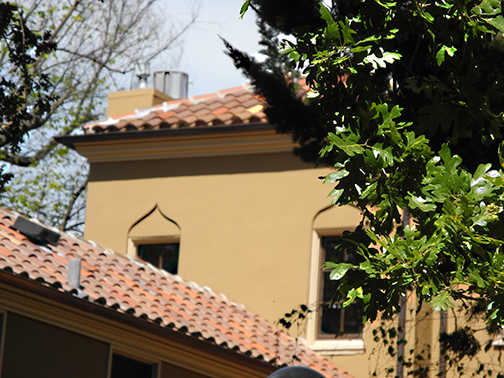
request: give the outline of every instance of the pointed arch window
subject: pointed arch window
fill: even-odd
[[[136,257],[170,273],[175,274],[179,274],[180,241],[180,227],[174,220],[165,215],[157,205],[156,205],[132,225],[128,233],[128,256]]]

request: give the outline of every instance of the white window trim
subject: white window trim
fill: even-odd
[[[307,337],[306,341],[310,348],[318,352],[323,355],[349,355],[361,353],[365,352],[365,346],[363,338],[353,339],[337,339],[331,340],[318,338],[318,325],[319,311],[315,308],[309,315],[307,321]],[[338,235],[342,233],[343,229],[325,229],[321,230],[314,230],[312,233],[312,239],[310,263],[310,276],[308,300],[311,309],[319,303],[320,299],[319,294],[321,277],[322,273],[321,267],[323,262],[320,253],[320,247],[321,237],[328,236]]]
[[[309,344],[310,348],[317,352],[321,355],[349,355],[360,354],[365,352],[365,347],[363,339],[344,339],[340,340],[318,340],[311,344]]]

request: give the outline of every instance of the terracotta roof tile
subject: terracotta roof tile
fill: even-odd
[[[40,284],[54,287],[63,292],[78,294],[66,281],[68,258],[81,258],[81,290],[89,296],[84,299],[120,312],[130,314],[163,327],[167,327],[190,336],[200,338],[245,355],[260,359],[277,366],[297,364],[313,368],[327,377],[350,378],[347,374],[335,367],[311,350],[249,311],[243,306],[208,288],[184,280],[180,277],[155,268],[149,264],[101,248],[92,243],[54,229],[60,236],[58,245],[41,246],[33,243],[26,237],[10,228],[18,215],[0,208],[0,270],[26,277]],[[294,353],[298,359],[293,359]]]
[[[104,121],[94,122],[83,127],[87,134],[92,134],[135,131],[151,129],[174,128],[185,126],[190,127],[197,127],[218,125],[243,124],[250,123],[267,122],[263,109],[265,104],[262,98],[254,93],[252,87],[246,85],[229,89],[212,94],[194,97],[187,99],[170,101],[153,107],[138,110],[132,113],[110,118]]]

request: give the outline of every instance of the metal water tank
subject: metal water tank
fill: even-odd
[[[155,89],[162,92],[166,94],[174,99],[182,99],[187,98],[188,92],[188,74],[182,71],[174,70],[158,70],[153,73],[153,85]]]

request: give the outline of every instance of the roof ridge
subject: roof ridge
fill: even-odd
[[[213,93],[195,96],[184,99],[177,99],[163,102],[159,104],[147,107],[135,109],[134,111],[115,116],[109,117],[105,120],[92,122],[83,126],[85,133],[90,134],[96,134],[106,132],[126,132],[130,130],[140,131],[145,129],[176,128],[182,125],[191,128],[197,128],[216,125],[233,125],[238,118],[244,124],[251,122],[255,123],[260,122],[266,123],[267,119],[262,110],[264,106],[264,99],[255,93],[254,88],[249,82],[240,86],[221,90]]]

